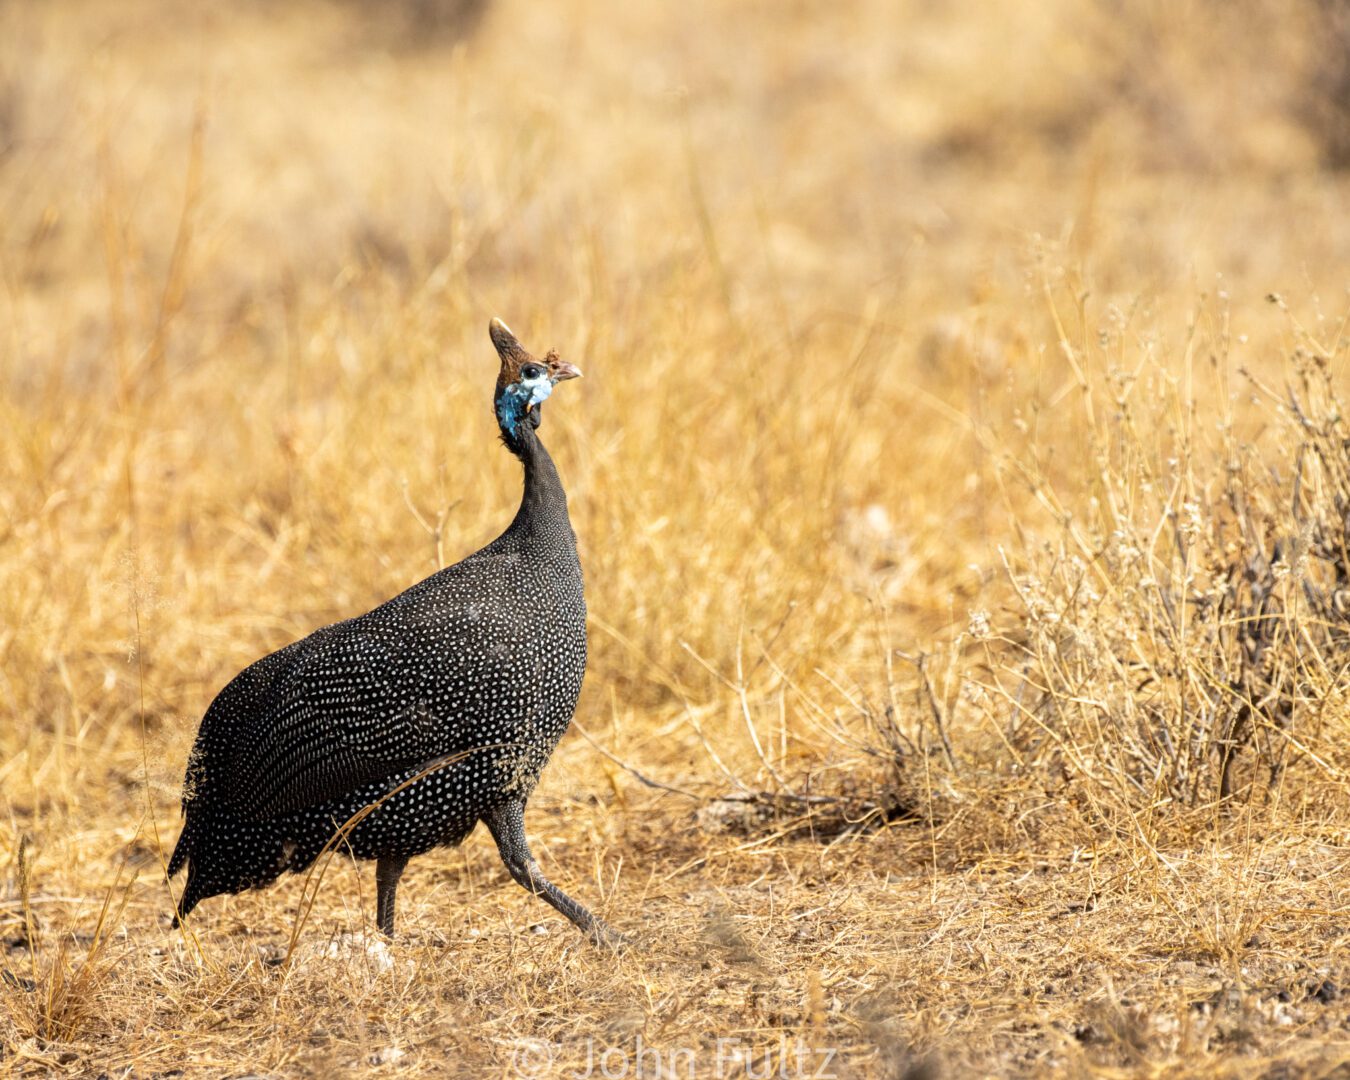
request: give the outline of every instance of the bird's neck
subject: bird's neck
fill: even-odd
[[[527,540],[532,537],[572,537],[566,498],[556,467],[532,424],[523,421],[506,443],[524,465],[524,484],[521,505],[506,534]]]

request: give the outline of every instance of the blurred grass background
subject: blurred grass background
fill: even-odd
[[[1350,10],[1341,0],[618,4],[389,1],[0,4],[0,850],[14,987],[3,1067],[98,1069],[142,968],[73,1003],[62,1028],[54,949],[120,896],[121,934],[151,935],[186,966],[168,1004],[142,1021],[210,1031],[191,1003],[205,991],[178,940],[166,934],[160,847],[172,843],[182,767],[204,707],[236,669],[309,630],[366,609],[494,536],[519,496],[488,407],[493,314],[586,370],[548,408],[544,435],[559,462],[581,540],[593,652],[578,723],[606,753],[572,735],[545,776],[541,843],[584,896],[616,891],[615,923],[633,925],[643,881],[687,892],[643,919],[701,931],[713,856],[773,840],[789,879],[830,839],[893,821],[850,858],[929,876],[1060,852],[1077,889],[1083,849],[1146,858],[1146,894],[1178,889],[1161,851],[1206,849],[1264,865],[1250,838],[1287,838],[1342,866],[1347,812],[1338,387],[1344,382]],[[851,1018],[854,1067],[884,1076],[913,1046],[999,1072],[1060,1065],[1211,1069],[1247,1049],[1140,1021],[1095,974],[1083,1008],[1109,1012],[1001,1027],[988,1011],[917,1022],[912,995],[859,1011],[858,996],[806,1002],[800,1023]],[[1199,947],[1229,978],[1248,962],[1254,877],[1218,877],[1153,911],[1191,927],[1193,906],[1238,911]],[[221,901],[205,917],[251,935],[288,919],[298,885]],[[418,861],[462,901],[492,860],[468,853]],[[335,925],[361,921],[354,876],[330,878],[320,909]],[[301,1068],[284,1038],[227,1044],[259,1069]],[[1243,631],[1257,619],[1250,580],[1281,599],[1253,662]],[[1288,902],[1345,931],[1343,889]],[[769,934],[783,917],[751,889],[738,916]],[[1318,569],[1286,571],[1275,546],[1327,547]],[[898,970],[918,971],[911,943],[867,933]],[[866,910],[884,925],[917,901],[881,890]],[[1123,904],[1139,899],[1139,862],[1109,877]],[[632,769],[712,801],[650,795]],[[556,1040],[533,1009],[511,1014],[521,1031]],[[1287,1064],[1336,1026],[1320,1012]],[[1089,617],[1075,558],[1092,567],[1098,595]],[[759,963],[800,965],[790,934]],[[703,977],[675,966],[662,977],[696,995]],[[1279,1018],[1240,1010],[1241,1024],[1274,1032]]]

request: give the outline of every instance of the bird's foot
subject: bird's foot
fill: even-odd
[[[633,939],[615,930],[600,919],[592,917],[592,924],[585,932],[585,936],[592,945],[611,952],[618,953],[624,952],[633,946]]]

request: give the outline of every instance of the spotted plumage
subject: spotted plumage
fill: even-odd
[[[358,858],[377,860],[378,924],[392,935],[396,886],[408,858],[464,840],[480,820],[487,824],[514,879],[552,904],[596,940],[615,940],[606,926],[547,881],[529,853],[523,830],[523,809],[552,751],[571,721],[586,665],[585,607],[580,566],[561,481],[537,433],[542,404],[557,383],[581,373],[552,353],[539,360],[528,354],[500,320],[493,320],[490,333],[501,360],[493,404],[504,442],[525,466],[523,501],[509,528],[491,544],[363,615],[325,628],[250,665],[227,685],[205,714],[187,770],[183,799],[186,820],[168,872],[189,871],[175,921],[209,896],[268,885],[282,873],[306,870],[344,823],[370,804],[380,804],[352,828],[342,844]]]

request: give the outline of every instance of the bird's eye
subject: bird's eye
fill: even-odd
[[[532,380],[536,379],[542,374],[542,370],[538,366],[529,365],[522,368],[522,377],[526,380]]]

